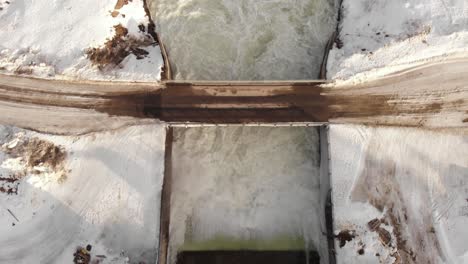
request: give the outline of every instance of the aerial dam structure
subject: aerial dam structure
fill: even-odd
[[[8,208],[4,222],[12,226],[2,241],[10,246],[0,249],[0,261],[28,261],[38,259],[46,264],[68,260],[77,243],[94,243],[97,253],[110,248],[114,257],[123,263],[192,264],[286,264],[339,263],[336,252],[349,242],[357,245],[356,255],[363,255],[366,241],[359,241],[346,223],[362,211],[376,219],[366,219],[365,232],[374,232],[374,238],[401,260],[429,260],[422,249],[429,248],[441,256],[451,250],[441,247],[437,234],[445,232],[440,220],[445,212],[456,210],[450,192],[463,193],[468,125],[468,58],[454,58],[421,64],[374,79],[359,81],[326,80],[328,52],[337,41],[340,0],[304,1],[208,1],[148,0],[143,2],[164,61],[160,82],[57,80],[0,74],[0,135],[7,139],[2,144],[1,163],[7,165],[34,142],[59,156],[50,166],[60,168],[69,179],[57,177],[66,184],[46,185],[32,175],[25,203],[43,198],[46,210],[38,210],[39,218],[16,214]],[[33,228],[51,222],[32,239],[24,242]],[[406,203],[422,211],[431,208],[432,212],[414,216]],[[49,244],[58,249],[43,256],[29,250],[46,251]],[[22,232],[12,229],[21,223],[31,223],[30,228]],[[407,195],[413,190],[422,203],[411,204],[413,196]],[[452,163],[437,162],[446,152]],[[102,254],[93,253],[99,260],[114,261]],[[47,161],[48,152],[39,161],[26,157],[34,162]],[[448,154],[453,144],[462,147]],[[348,199],[372,208],[348,203]],[[400,129],[409,135],[400,139]],[[27,212],[36,215],[36,206]],[[421,222],[423,231],[415,228]],[[425,141],[424,135],[436,142]],[[348,204],[356,213],[347,211]],[[416,165],[406,160],[414,158]]]

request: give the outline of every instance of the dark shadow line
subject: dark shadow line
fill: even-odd
[[[166,132],[165,151],[165,160],[164,175],[161,198],[160,213],[160,226],[158,258],[158,264],[166,264],[168,257],[169,234],[170,220],[170,205],[172,182],[172,154],[173,132],[173,127],[168,127]]]

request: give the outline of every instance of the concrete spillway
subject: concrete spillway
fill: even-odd
[[[234,127],[210,127],[174,128],[171,168],[171,185],[169,243],[169,263],[176,263],[177,255],[181,252],[226,251],[252,250],[258,252],[301,252],[305,257],[303,263],[309,263],[305,259],[314,259],[309,255],[319,256],[323,264],[327,258],[327,241],[322,232],[324,219],[320,190],[321,186],[319,131],[316,127]]]

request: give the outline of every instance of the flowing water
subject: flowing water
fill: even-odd
[[[147,1],[161,38],[166,47],[175,79],[184,80],[286,80],[317,79],[326,44],[336,26],[336,0],[173,0],[153,0]]]
[[[247,250],[303,252],[315,252],[320,254],[322,260],[326,261],[326,238],[322,234],[320,223],[324,217],[320,207],[320,170],[319,135],[317,128],[309,127],[238,127],[175,128],[172,156],[172,188],[170,226],[170,241],[171,263],[175,263],[176,254],[181,251],[198,252],[210,250]]]

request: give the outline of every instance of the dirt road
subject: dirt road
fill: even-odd
[[[189,82],[131,83],[87,82],[47,80],[0,75],[0,123],[53,133],[77,134],[121,127],[138,122],[154,122],[155,119],[167,122],[192,122],[215,123],[298,122],[343,123],[395,126],[407,126],[439,129],[468,128],[468,78],[465,73],[468,66],[468,59],[454,59],[416,67],[380,79],[358,84],[328,83],[313,81],[283,82]]]

